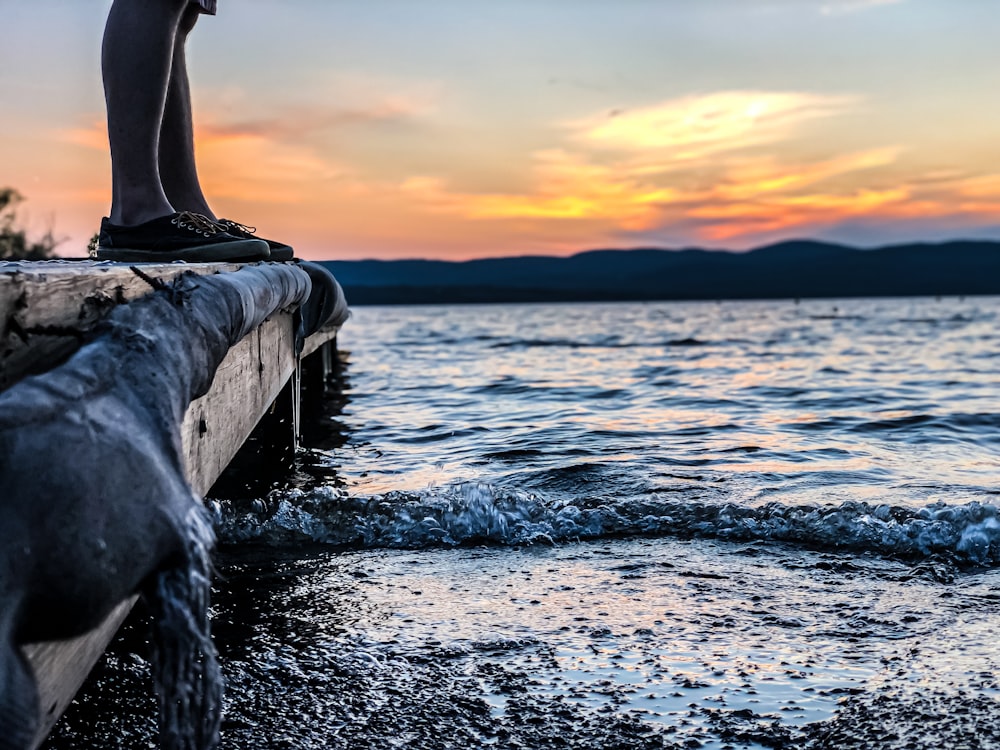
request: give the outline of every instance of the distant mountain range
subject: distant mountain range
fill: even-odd
[[[456,262],[425,260],[377,261],[323,261],[338,278],[351,305],[378,304],[561,301],[671,300],[1000,294],[1000,241],[956,241],[934,244],[906,244],[867,249],[799,239],[766,246],[745,252],[694,249],[672,250],[649,248],[622,250],[592,250],[568,257],[525,256]]]

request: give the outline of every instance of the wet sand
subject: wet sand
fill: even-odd
[[[228,684],[223,748],[757,748],[975,748],[1000,746],[999,647],[994,628],[1000,608],[1000,572],[952,570],[946,563],[920,564],[753,544],[658,539],[570,544],[554,547],[348,552],[224,549],[215,607],[215,631]],[[155,738],[155,718],[138,612],[47,745],[51,748],[143,747]]]

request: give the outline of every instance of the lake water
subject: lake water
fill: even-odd
[[[322,413],[311,415],[295,477],[265,497],[210,503],[221,541],[214,629],[228,683],[223,748],[999,747],[1000,519],[996,456],[1000,443],[1000,298],[920,299],[357,308],[340,336],[341,366]],[[156,734],[140,618],[135,617],[48,744],[52,747],[145,747]]]

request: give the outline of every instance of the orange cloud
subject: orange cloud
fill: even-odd
[[[223,199],[232,198],[263,203],[287,204],[301,201],[323,184],[346,176],[346,170],[308,147],[280,143],[261,136],[243,135],[230,135],[198,140],[199,169],[206,194]]]
[[[813,162],[783,162],[775,156],[721,160],[714,169],[697,176],[675,170],[656,179],[646,168],[632,169],[628,162],[597,164],[578,153],[551,151],[536,154],[533,189],[522,193],[464,193],[452,189],[440,178],[414,178],[401,185],[405,198],[428,211],[454,215],[470,221],[497,220],[511,232],[532,232],[534,236],[551,236],[556,226],[568,236],[583,236],[586,243],[606,243],[617,234],[681,230],[686,235],[708,242],[750,241],[754,237],[818,232],[848,221],[949,218],[959,215],[984,223],[1000,219],[1000,176],[944,181],[917,176],[902,182],[884,169],[899,173],[901,148],[891,147],[838,155]],[[686,181],[685,188],[670,185]]]
[[[577,155],[557,150],[538,152],[535,157],[536,192],[528,194],[496,194],[460,193],[449,191],[442,180],[422,178],[409,179],[401,185],[405,193],[433,211],[459,214],[471,219],[601,219],[626,229],[640,230],[652,226],[658,218],[658,206],[676,200],[680,193],[669,187],[650,184],[608,167],[588,162]]]
[[[684,161],[781,140],[807,121],[842,113],[859,102],[857,97],[820,95],[794,92],[726,91],[707,95],[679,98],[654,106],[632,110],[615,110],[605,116],[589,118],[568,124],[574,132],[573,139],[588,146],[623,151],[660,151],[669,154],[671,161]]]
[[[371,125],[375,123],[401,123],[411,119],[423,111],[423,106],[398,96],[360,107],[303,107],[283,108],[281,115],[232,121],[209,121],[199,126],[200,137],[206,140],[247,136],[264,138],[277,141],[296,141],[311,134],[356,125]]]
[[[897,146],[845,154],[810,164],[786,165],[778,164],[774,157],[745,162],[737,162],[729,168],[726,181],[718,185],[713,192],[716,197],[727,200],[741,200],[762,194],[792,190],[815,184],[834,177],[890,165],[896,161],[901,151]]]
[[[425,105],[403,97],[387,97],[377,102],[357,107],[320,107],[316,106],[283,108],[280,116],[271,116],[230,121],[216,117],[201,118],[196,123],[196,142],[199,146],[239,138],[258,138],[270,141],[299,142],[310,134],[356,125],[370,125],[374,123],[400,123],[414,118],[425,110]],[[104,118],[92,118],[88,126],[64,130],[59,134],[60,140],[88,148],[108,151],[107,129]]]
[[[249,199],[270,203],[291,203],[299,200],[320,182],[343,178],[348,173],[344,167],[321,155],[312,147],[296,142],[294,133],[320,127],[321,117],[308,121],[300,121],[295,125],[270,128],[266,122],[242,126],[197,125],[195,139],[200,172],[206,193],[215,197]],[[104,121],[95,119],[89,126],[67,130],[59,134],[62,141],[95,150],[108,151],[107,129]]]
[[[449,189],[442,179],[413,178],[401,186],[406,195],[432,211],[456,214],[469,219],[521,219],[580,220],[601,222],[605,231],[645,231],[677,222],[705,224],[704,236],[711,239],[738,237],[750,227],[780,228],[814,221],[819,213],[864,213],[905,198],[900,190],[855,190],[842,195],[801,191],[827,179],[892,164],[900,149],[886,148],[839,156],[807,164],[782,164],[772,157],[724,164],[683,188],[671,186],[662,174],[654,180],[645,166],[633,171],[628,162],[599,165],[581,155],[557,150],[535,154],[534,190],[521,194],[463,193]],[[726,222],[726,228],[716,226],[717,222]]]
[[[962,179],[953,182],[955,189],[958,194],[965,197],[978,198],[991,198],[1000,199],[1000,175],[994,174]]]
[[[63,142],[91,149],[107,152],[109,148],[107,127],[104,118],[93,118],[87,126],[64,130],[57,134],[57,138]]]
[[[442,177],[412,178],[401,185],[406,197],[431,212],[454,215],[470,221],[499,220],[512,228],[558,226],[567,233],[584,226],[600,242],[634,233],[677,235],[714,242],[734,242],[767,235],[816,232],[851,221],[966,217],[983,224],[1000,219],[1000,176],[968,178],[958,171],[907,174],[902,146],[888,146],[806,159],[792,159],[786,144],[812,121],[846,112],[860,101],[857,97],[750,91],[732,91],[668,101],[658,105],[570,122],[569,147],[533,153],[530,183],[524,191],[488,193],[458,190]]]
[[[833,225],[852,218],[872,216],[902,218],[923,215],[929,206],[913,203],[907,189],[892,189],[880,190],[860,189],[846,194],[809,194],[785,197],[759,202],[720,204],[709,204],[691,209],[687,216],[710,221],[701,230],[704,237],[716,241],[726,240],[743,236],[801,228]]]
[[[909,150],[896,145],[845,152],[813,144],[813,155],[796,157],[789,146],[793,138],[800,153],[809,123],[849,110],[858,98],[748,91],[690,97],[604,117],[579,120],[563,131],[564,141],[530,154],[520,188],[477,191],[461,187],[460,174],[475,174],[475,164],[464,164],[450,175],[444,162],[439,172],[390,180],[376,160],[379,149],[337,150],[310,135],[356,123],[399,122],[415,112],[406,101],[338,109],[306,108],[289,118],[251,118],[229,122],[209,118],[196,132],[200,171],[207,192],[218,212],[259,225],[264,234],[293,240],[308,257],[453,254],[458,257],[531,251],[567,252],[587,246],[621,244],[637,234],[652,241],[725,243],[738,246],[782,236],[818,233],[842,223],[962,218],[966,225],[1000,223],[1000,174],[971,175],[954,166],[938,165],[935,171],[908,171]],[[62,133],[63,142],[107,152],[104,122],[96,119],[89,126]],[[378,136],[365,128],[366,139]]]

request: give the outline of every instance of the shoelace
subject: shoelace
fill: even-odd
[[[240,233],[254,235],[257,231],[256,227],[251,227],[229,219],[224,219],[219,222],[219,225],[223,227],[225,231],[235,230]]]
[[[220,230],[218,225],[213,222],[205,216],[194,212],[184,211],[179,214],[170,222],[181,229],[190,230],[207,237],[217,234]]]

